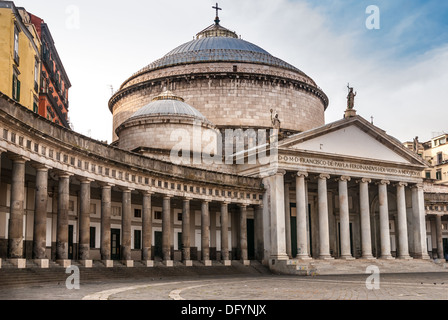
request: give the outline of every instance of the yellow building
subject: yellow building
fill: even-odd
[[[412,142],[405,142],[404,145],[408,148],[419,154],[430,166],[424,171],[423,176],[426,179],[434,180],[434,184],[439,184],[448,185],[448,134],[442,134],[434,137],[430,140],[422,143],[418,142],[418,137]]]
[[[41,62],[40,56],[41,44],[38,34],[33,24],[31,23],[29,14],[22,8],[17,8],[12,1],[0,1],[0,91],[29,109],[38,112],[39,98]]]

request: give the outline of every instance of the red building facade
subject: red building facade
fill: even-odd
[[[54,41],[47,25],[44,20],[34,15],[30,14],[32,23],[35,25],[42,43],[42,63],[41,82],[39,98],[39,107],[38,114],[55,123],[65,127],[70,128],[70,124],[68,114],[69,109],[68,92],[71,84],[59,56],[55,46]]]

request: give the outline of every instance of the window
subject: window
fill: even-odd
[[[134,230],[134,249],[141,249],[141,230]]]
[[[182,213],[178,213],[177,219],[178,221],[182,221]]]
[[[137,218],[141,218],[142,216],[142,210],[140,209],[134,209],[134,217]]]
[[[442,174],[441,170],[437,170],[436,173],[436,180],[442,180]]]
[[[20,102],[20,91],[21,83],[18,79],[18,75],[15,71],[13,74],[12,91],[12,97],[14,101]]]
[[[96,238],[96,227],[90,227],[90,248],[95,248]]]
[[[157,220],[161,220],[162,218],[162,212],[160,211],[154,211],[154,219]]]
[[[17,26],[15,26],[14,35],[14,60],[17,65],[19,65],[19,30]]]
[[[35,92],[38,92],[39,73],[39,63],[36,56],[35,62],[34,73],[34,88]]]
[[[121,216],[121,207],[117,206],[112,206],[111,211],[112,216]]]
[[[437,164],[442,164],[443,160],[443,155],[441,152],[437,154]]]
[[[74,212],[75,210],[74,206],[74,202],[73,200],[69,200],[69,210],[70,212]]]
[[[431,171],[426,171],[425,174],[425,178],[427,179],[431,179]]]
[[[91,203],[90,206],[90,213],[91,215],[95,215],[96,213],[96,205],[95,203]]]

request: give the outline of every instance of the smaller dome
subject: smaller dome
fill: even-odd
[[[174,95],[171,91],[167,90],[158,96],[153,98],[152,102],[145,106],[140,109],[129,118],[129,120],[141,117],[150,116],[185,116],[197,118],[203,121],[208,122],[204,115],[203,115],[196,109],[188,104],[184,102],[184,99]]]

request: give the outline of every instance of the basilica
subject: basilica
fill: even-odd
[[[87,137],[47,120],[0,93],[0,142],[1,164],[0,207],[0,260],[23,269],[31,262],[45,269],[52,263],[68,266],[75,262],[91,268],[97,261],[110,268],[119,263],[132,268],[138,263],[150,268],[161,263],[167,267],[193,264],[230,266],[234,260],[246,265],[258,260],[273,271],[292,273],[297,272],[297,262],[344,260],[348,265],[352,260],[399,259],[444,259],[448,251],[448,189],[423,177],[428,162],[399,141],[357,114],[354,90],[349,87],[348,102],[343,119],[325,124],[325,112],[330,104],[328,97],[315,81],[303,71],[272,55],[260,47],[242,39],[235,32],[223,27],[218,15],[212,24],[198,33],[194,39],[179,46],[130,76],[110,99],[108,107],[113,116],[113,143],[107,144]]]

